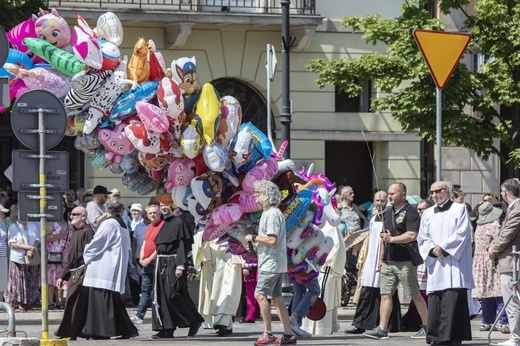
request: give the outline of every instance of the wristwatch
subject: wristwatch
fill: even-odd
[[[257,236],[258,235],[254,234],[252,236],[252,241],[255,242],[257,237]]]

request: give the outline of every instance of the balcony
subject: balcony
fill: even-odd
[[[106,11],[119,10],[126,11],[165,12],[169,13],[176,12],[188,13],[192,12],[197,13],[209,13],[207,12],[246,14],[281,14],[282,8],[279,0],[47,0],[48,7],[65,8],[69,8],[79,10],[100,9]],[[315,0],[291,0],[289,6],[291,15],[300,15],[315,16]]]
[[[193,27],[230,26],[245,28],[253,26],[272,27],[280,28],[282,22],[281,18],[282,8],[280,0],[47,0],[48,8],[57,8],[61,16],[74,22],[78,13],[86,20],[96,21],[102,13],[109,11],[115,13],[122,22],[143,27],[163,27],[165,31],[165,45],[171,49],[181,47],[191,33]],[[316,7],[315,0],[291,0],[289,6],[291,35],[298,38],[295,43],[294,50],[301,50],[305,48],[313,37],[317,26],[322,23],[323,17],[315,13]]]

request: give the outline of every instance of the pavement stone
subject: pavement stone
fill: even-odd
[[[171,343],[194,346],[210,345],[252,345],[257,338],[263,331],[263,325],[261,319],[254,324],[245,324],[235,323],[233,327],[233,333],[219,338],[214,329],[201,329],[195,338],[186,338],[188,328],[176,330],[174,339],[162,340],[151,339],[151,335],[156,333],[151,330],[151,311],[148,311],[143,324],[136,325],[140,335],[135,338],[127,340],[118,340],[114,339],[98,341],[79,339],[75,341],[69,341],[67,345],[93,345],[97,343],[103,346],[122,345],[128,346],[133,345],[147,345],[151,343]],[[400,346],[405,344],[411,346],[426,345],[424,339],[410,339],[414,332],[406,332],[390,333],[389,340],[374,340],[358,335],[347,335],[343,331],[351,326],[352,319],[355,311],[353,307],[338,308],[338,313],[340,320],[340,330],[332,335],[316,336],[307,339],[299,338],[298,345],[318,345],[322,346],[349,345],[377,345]],[[42,314],[40,309],[27,312],[15,313],[17,337],[31,337],[41,338],[41,324]],[[464,342],[463,345],[489,345],[488,338],[488,332],[479,332],[480,320],[480,314],[472,322],[473,340]],[[48,311],[49,335],[52,337],[61,320],[62,311]],[[7,313],[0,311],[0,338],[4,336],[7,325]],[[273,309],[273,331],[276,335],[280,335],[282,327]],[[499,332],[492,332],[492,342],[506,341],[508,336]],[[128,308],[129,315],[135,313],[136,308]],[[402,309],[404,314],[407,309]]]

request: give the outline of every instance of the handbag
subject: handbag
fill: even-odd
[[[317,321],[321,320],[325,316],[327,309],[326,305],[323,299],[325,291],[325,287],[330,271],[329,265],[325,270],[321,288],[321,295],[317,298],[315,302],[309,311],[306,317],[313,321]]]
[[[63,254],[60,252],[48,252],[47,255],[47,263],[50,264],[62,264],[63,262]]]
[[[36,249],[33,253],[33,255],[31,256],[26,255],[24,256],[25,260],[25,264],[28,266],[36,266],[40,265],[41,261],[41,257],[39,251]]]
[[[62,264],[63,262],[63,253],[61,252],[48,252],[47,255],[47,263],[50,264]],[[69,233],[68,229],[67,231],[67,235],[62,251],[64,251],[67,244]]]

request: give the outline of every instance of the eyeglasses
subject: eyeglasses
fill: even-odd
[[[430,192],[431,195],[435,194],[439,194],[446,189],[442,188],[442,189],[432,190]]]
[[[78,213],[71,213],[71,216],[79,216],[84,214]]]

